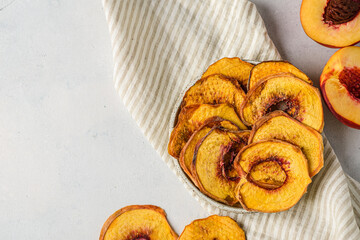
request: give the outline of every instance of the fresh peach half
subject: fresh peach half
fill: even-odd
[[[331,47],[343,47],[355,44],[360,41],[360,0],[303,0],[302,3],[300,13],[300,17],[303,28],[306,34],[315,41],[321,44]]]
[[[348,47],[338,50],[328,61],[320,77],[320,86],[324,99],[332,113],[343,123],[348,126],[355,128],[360,129],[360,47],[352,46],[353,47]]]

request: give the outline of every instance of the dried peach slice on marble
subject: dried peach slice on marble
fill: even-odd
[[[185,227],[182,233],[179,238],[179,240],[193,240],[197,239],[206,240],[245,240],[245,233],[233,219],[226,217],[216,215],[212,215],[204,219],[199,219],[194,221],[190,224]]]
[[[245,147],[237,156],[235,160],[235,167],[239,174],[241,179],[236,188],[236,195],[244,209],[251,211],[266,212],[277,212],[287,210],[296,204],[307,190],[307,186],[311,183],[311,179],[308,173],[307,161],[300,148],[296,146],[286,142],[278,140],[267,140],[253,143]]]
[[[167,221],[165,211],[157,206],[149,205],[133,205],[122,208],[110,216],[104,224],[102,228],[99,240],[177,240],[177,234],[173,230]]]
[[[238,57],[230,58],[225,57],[219,60],[208,67],[208,68],[202,76],[202,78],[204,78],[214,74],[219,74],[223,75],[228,78],[236,80],[240,84],[244,91],[246,88],[250,72],[253,67],[253,64],[243,61],[239,58]]]

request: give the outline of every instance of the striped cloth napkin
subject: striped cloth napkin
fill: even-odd
[[[245,0],[230,1],[222,0],[207,1],[179,0],[103,0],[104,9],[109,27],[113,51],[115,88],[127,108],[148,140],[170,168],[174,170],[174,162],[167,152],[170,117],[176,100],[183,89],[191,80],[201,75],[205,68],[220,58],[237,56],[243,59],[249,59],[257,61],[282,59],[270,38],[255,5]],[[211,212],[233,217],[244,229],[249,240],[256,239],[345,239],[360,239],[359,223],[360,211],[360,184],[349,177],[345,175],[333,150],[324,136],[324,148],[325,166],[313,181],[304,197],[296,206],[285,212],[273,214],[258,213],[246,214],[237,214],[219,209],[213,209],[203,202],[200,203]]]

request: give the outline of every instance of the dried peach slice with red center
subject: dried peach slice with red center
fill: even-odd
[[[103,225],[99,240],[169,240],[173,240],[177,239],[177,234],[173,230],[167,221],[165,211],[157,206],[149,205],[131,205],[123,208],[111,215]]]
[[[194,132],[182,150],[179,159],[180,166],[181,166],[183,170],[188,176],[195,184],[196,186],[196,180],[195,182],[194,178],[191,173],[191,166],[193,159],[195,149],[199,141],[200,141],[213,129],[219,127],[229,130],[235,130],[233,131],[239,130],[238,126],[231,122],[218,117],[215,117],[208,119],[204,125]]]
[[[193,133],[209,119],[215,117],[219,117],[223,119],[231,121],[233,123],[241,129],[246,129],[246,127],[241,121],[232,106],[225,104],[212,105],[206,104],[201,104],[199,105],[193,105],[186,107],[182,108],[179,116],[178,121],[174,129],[172,130],[168,146],[168,150],[169,154],[176,158],[180,156],[181,151]]]
[[[290,116],[320,132],[323,130],[323,112],[320,93],[319,93],[318,89],[310,85],[296,77],[282,74],[278,74],[262,80],[249,91],[242,106],[241,117],[244,123],[248,125],[252,125],[259,119],[267,114],[276,110],[281,110],[289,114]]]
[[[196,184],[200,189],[204,193],[217,201],[225,203],[229,205],[233,205],[237,202],[234,190],[239,180],[239,177],[233,165],[234,159],[236,155],[247,143],[251,131],[231,131],[218,127],[212,129],[209,133],[198,142],[194,152],[194,156],[191,166],[191,172]]]
[[[235,167],[238,172],[241,179],[236,189],[236,195],[242,206],[249,211],[270,212],[277,212],[286,210],[295,205],[306,191],[308,185],[311,181],[308,172],[307,161],[300,148],[287,142],[276,140],[269,140],[254,143],[247,146],[239,153],[235,161]]]
[[[315,130],[290,117],[289,115],[281,111],[276,111],[263,117],[256,122],[253,127],[249,141],[249,143],[256,142],[262,140],[276,139],[286,141],[300,147],[307,159],[308,159],[309,173],[311,177],[318,173],[323,166],[324,162],[323,157],[323,142],[321,134]]]

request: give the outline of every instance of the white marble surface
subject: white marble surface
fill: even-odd
[[[14,0],[4,8],[0,5],[0,159],[0,239],[97,239],[102,225],[106,218],[117,209],[130,204],[153,204],[161,206],[167,211],[170,222],[178,233],[193,219],[208,216],[199,204],[190,196],[176,177],[161,160],[139,130],[115,92],[112,80],[112,56],[107,26],[100,1],[31,0]],[[306,36],[301,28],[299,17],[299,2],[275,0],[257,0],[258,8],[265,21],[271,36],[283,57],[292,62],[306,73],[317,83],[321,70],[335,49],[329,49],[315,43]],[[351,129],[338,122],[325,107],[326,124],[325,131],[337,154],[346,172],[360,181],[360,131]]]

